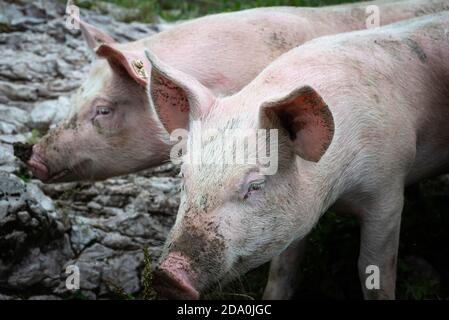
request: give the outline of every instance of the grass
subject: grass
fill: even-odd
[[[21,166],[17,172],[14,173],[22,180],[22,181],[26,183],[30,181],[32,178],[28,169],[27,169],[23,166]],[[27,138],[25,142],[32,145],[37,143],[40,139],[42,136],[41,132],[36,129],[31,130],[31,135]]]
[[[105,283],[112,295],[110,298],[116,300],[135,300],[134,296],[132,294],[128,293],[121,287],[117,285],[111,280],[104,280]]]
[[[357,2],[362,0],[227,0],[223,1],[213,0],[192,0],[188,1],[166,0],[106,0],[104,1],[121,6],[128,9],[137,10],[138,12],[131,16],[126,20],[136,20],[146,22],[154,22],[156,17],[159,16],[168,21],[173,21],[194,18],[208,14],[214,13],[235,11],[257,7],[278,6],[302,6],[313,7],[327,5],[332,5],[351,2]],[[94,0],[80,0],[75,2],[82,7],[87,8],[99,7]]]
[[[22,181],[26,183],[30,181],[32,177],[27,169],[21,167],[18,172],[15,173]]]
[[[407,262],[401,259],[398,266],[398,272],[401,276],[398,281],[399,298],[403,299],[412,300],[417,300],[440,299],[439,294],[440,290],[441,290],[439,282],[423,274],[417,274],[407,263]]]
[[[144,261],[144,268],[142,274],[142,285],[143,289],[142,294],[142,298],[145,300],[155,300],[156,298],[156,293],[153,287],[152,264],[152,260],[149,253],[147,244],[145,245],[143,249]]]
[[[78,290],[76,291],[65,298],[67,300],[89,300],[89,299],[82,291]]]
[[[43,135],[42,134],[38,129],[32,129],[31,134],[27,139],[26,142],[29,144],[33,145],[37,143]]]

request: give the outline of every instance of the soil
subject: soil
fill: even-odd
[[[25,163],[31,158],[32,153],[32,149],[33,145],[26,143],[17,142],[13,144],[14,151],[14,155]]]

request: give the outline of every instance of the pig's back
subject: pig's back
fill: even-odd
[[[366,28],[366,6],[372,2],[315,8],[281,7],[259,8],[230,13],[215,14],[183,23],[149,38],[136,42],[133,46],[149,48],[165,62],[182,71],[193,76],[219,96],[228,95],[237,92],[250,82],[271,62],[284,53],[307,41],[321,36]],[[445,6],[439,4],[445,2],[449,10],[449,3],[445,0],[436,0],[427,5],[425,0],[409,1],[375,1],[381,11],[381,23],[385,24],[441,9]]]
[[[287,12],[275,10],[259,10],[252,14],[246,11],[230,14],[220,14],[199,19],[185,23],[152,37],[147,45],[150,49],[164,61],[174,67],[194,77],[218,95],[227,95],[237,92],[252,80],[271,62],[284,53],[304,42],[304,33],[308,33],[307,28],[307,22]]]
[[[449,155],[449,11],[440,14],[401,23],[375,30],[361,31],[314,40],[284,55],[272,64],[248,86],[238,94],[230,99],[245,99],[265,101],[281,97],[301,85],[311,86],[320,94],[327,103],[333,114],[335,122],[335,135],[329,151],[340,155],[343,147],[346,154],[361,154],[377,159],[379,152],[397,159],[401,157],[414,160],[410,164],[411,170],[407,178],[409,183],[428,176],[448,170]]]
[[[368,136],[363,145],[373,145],[372,139],[377,139],[372,152],[398,153],[396,158],[414,156],[406,180],[410,184],[423,178],[447,172],[449,167],[449,11],[444,13],[419,19],[409,22],[403,22],[387,27],[380,31],[366,32],[366,39],[363,31],[353,35],[354,39],[342,40],[340,46],[343,51],[346,45],[354,50],[353,54],[348,53],[348,63],[353,71],[343,77],[354,86],[355,99],[351,105],[359,118],[373,124],[360,133],[361,137]],[[345,103],[339,103],[339,108],[345,108]],[[364,100],[359,111],[358,103]],[[357,77],[357,69],[361,70]],[[346,130],[352,129],[347,125]]]

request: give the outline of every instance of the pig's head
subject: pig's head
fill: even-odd
[[[27,164],[36,176],[44,182],[61,182],[77,180],[97,180],[132,172],[160,164],[167,159],[169,148],[166,132],[152,112],[146,92],[147,81],[150,71],[150,63],[145,59],[143,50],[134,49],[130,46],[115,43],[112,38],[92,26],[80,21],[80,25],[87,43],[97,56],[87,78],[72,99],[72,107],[68,118],[42,138],[40,142],[34,146],[32,155]]]
[[[200,293],[216,282],[224,283],[266,262],[283,251],[293,240],[303,237],[309,232],[323,211],[323,194],[315,175],[318,167],[333,138],[334,126],[332,114],[319,94],[312,87],[302,86],[275,96],[261,98],[247,90],[234,96],[214,100],[214,108],[207,111],[201,109],[201,101],[194,98],[202,96],[197,87],[179,86],[175,78],[167,78],[172,87],[176,87],[190,97],[191,112],[196,111],[195,119],[201,120],[201,127],[190,124],[187,149],[181,169],[183,178],[180,206],[176,221],[161,257],[155,278],[155,284],[161,298],[198,298]],[[278,165],[277,172],[268,174],[261,160],[262,154],[256,154],[256,162],[229,162],[224,159],[226,151],[236,152],[237,148],[230,145],[235,143],[236,139],[228,139],[224,133],[235,129],[253,129],[258,145],[268,140],[274,142],[274,148],[268,147],[270,157],[277,157]],[[273,131],[261,136],[256,135],[259,129],[276,129],[279,141],[272,141]],[[159,114],[163,123],[169,123],[177,115],[168,113]],[[201,139],[202,147],[198,149],[198,143],[190,143],[196,139]],[[159,68],[156,62],[153,70]]]

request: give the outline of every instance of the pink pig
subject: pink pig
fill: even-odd
[[[36,176],[44,182],[58,182],[78,180],[97,180],[133,172],[157,165],[167,161],[171,143],[165,130],[150,108],[145,88],[152,69],[144,57],[144,49],[149,49],[170,65],[195,78],[217,95],[228,95],[238,91],[247,84],[272,61],[285,52],[315,37],[358,29],[366,28],[366,17],[365,10],[368,5],[378,5],[381,25],[449,8],[448,0],[410,0],[406,1],[383,1],[317,8],[297,8],[289,7],[263,8],[208,16],[175,26],[154,36],[137,41],[124,44],[115,43],[112,38],[86,23],[81,23],[82,30],[89,46],[95,51],[97,57],[87,78],[73,98],[73,106],[69,117],[54,130],[50,131],[31,151],[22,153],[32,157],[22,157]],[[160,96],[161,113],[169,112],[178,98],[186,100],[168,86],[165,89],[165,96]],[[186,126],[188,109],[183,108],[176,119],[171,119],[173,126]]]
[[[394,299],[399,233],[405,186],[449,170],[449,11],[380,28],[325,37],[311,41],[285,54],[267,67],[260,75],[237,94],[220,99],[194,79],[159,60],[149,52],[153,65],[150,92],[157,111],[161,93],[160,82],[178,94],[177,105],[168,112],[158,113],[169,132],[171,119],[176,118],[187,96],[192,120],[201,120],[201,128],[215,129],[216,133],[208,136],[202,149],[193,149],[189,142],[181,170],[183,178],[180,207],[175,225],[168,240],[155,277],[158,291],[162,298],[197,298],[215,282],[223,283],[275,257],[293,244],[277,261],[285,272],[296,272],[294,263],[300,260],[294,249],[302,246],[305,237],[328,208],[353,213],[359,218],[361,229],[360,254],[358,264],[364,297],[368,299]],[[231,129],[278,129],[278,151],[269,155],[277,157],[279,164],[276,174],[267,175],[260,164],[232,164],[224,161],[223,149],[235,141],[222,139],[219,133]],[[267,297],[277,297],[282,291],[291,292],[286,280],[268,288]],[[369,268],[378,268],[380,279],[379,288],[366,286]],[[188,161],[190,154],[202,158],[205,163],[193,164]],[[195,139],[197,127],[192,125],[188,134],[189,141]],[[286,261],[293,262],[293,266],[286,265]]]

